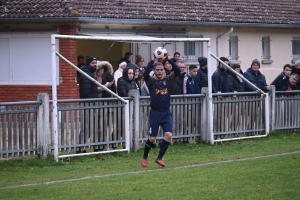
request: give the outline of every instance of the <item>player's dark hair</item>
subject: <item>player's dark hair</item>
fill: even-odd
[[[154,69],[158,66],[162,66],[163,68],[163,64],[159,62],[158,62],[154,64],[153,69]]]

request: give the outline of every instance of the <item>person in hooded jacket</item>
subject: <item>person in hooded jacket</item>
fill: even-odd
[[[300,75],[300,60],[298,60],[295,62],[295,66],[293,66],[292,71],[292,73],[294,73],[298,75],[299,77]],[[300,88],[300,81],[298,81],[296,85],[297,85],[298,91]]]
[[[129,67],[133,69],[134,71],[134,80],[136,84],[136,86],[140,93],[141,95],[141,84],[140,75],[139,77],[140,71],[139,66],[133,63],[129,63],[128,66]]]
[[[267,85],[265,77],[259,70],[260,68],[260,62],[256,59],[254,59],[251,64],[251,67],[246,70],[248,71],[244,72],[244,77],[248,80],[253,84],[255,85],[260,89],[265,92],[270,90],[270,86]],[[247,83],[245,83],[245,87],[246,91],[256,91],[257,89]]]
[[[79,89],[80,97],[81,99],[86,98],[96,98],[98,97],[97,92],[97,85],[90,80],[86,77],[84,75],[80,75],[79,80]],[[81,70],[88,74],[88,75],[94,79],[96,79],[94,73],[96,70],[97,60],[95,57],[89,56],[86,59],[86,65],[81,66]]]
[[[229,92],[245,92],[245,89],[243,79],[239,77],[239,76],[228,70],[228,84]],[[242,75],[243,75],[243,71],[241,70],[241,66],[238,64],[234,64],[230,66],[233,69],[238,73]]]
[[[97,64],[96,68],[95,77],[96,75],[96,80],[103,85],[104,85],[108,88],[115,93],[116,91],[116,87],[114,83],[113,71],[113,67],[112,66],[109,62],[105,61],[101,61]],[[97,87],[98,93],[98,97],[101,98],[107,98],[112,97],[112,95],[104,89],[101,87]]]
[[[134,73],[135,75],[134,69],[130,67],[126,67],[123,71],[123,76],[118,79],[117,88],[118,95],[122,97],[128,97],[128,94],[129,90],[137,89],[136,82],[135,84],[134,77]]]

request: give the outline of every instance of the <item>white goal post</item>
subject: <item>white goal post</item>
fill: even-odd
[[[57,52],[56,45],[56,39],[88,40],[114,41],[123,42],[133,43],[144,42],[157,42],[161,43],[166,42],[203,42],[207,43],[207,61],[208,77],[212,77],[211,56],[221,62],[220,60],[211,53],[211,47],[210,49],[211,42],[210,38],[163,38],[145,37],[141,37],[115,36],[87,36],[67,35],[63,35],[51,34],[52,58],[52,98],[53,102],[52,104],[53,108],[52,117],[52,131],[54,142],[54,158],[57,162],[59,158],[63,158],[64,156],[58,156],[58,127],[57,120],[58,116],[57,111],[57,90],[56,79],[57,81],[56,72],[56,56],[57,56],[65,61],[72,67],[88,78],[96,84],[101,87],[102,87],[120,100],[125,103],[125,113],[128,117],[125,117],[125,136],[125,149],[117,150],[113,150],[109,152],[122,151],[130,151],[129,119],[129,115],[128,101],[125,100],[109,90],[104,86],[94,80]],[[208,78],[208,96],[209,100],[208,105],[208,129],[210,137],[210,143],[214,144],[213,121],[212,82],[211,78]],[[268,95],[255,86],[254,87],[258,89],[260,93],[264,94],[266,103],[266,109],[265,118],[268,119],[269,110],[266,110],[269,108],[268,103]],[[266,122],[266,133],[268,133],[269,126],[267,126],[267,120]],[[89,153],[90,154],[95,154],[99,152]],[[231,68],[224,63],[227,68]],[[73,155],[74,156],[81,155],[79,154]],[[108,153],[106,152],[100,152],[101,153]],[[64,157],[70,157],[69,155]],[[244,80],[247,82],[249,80]]]

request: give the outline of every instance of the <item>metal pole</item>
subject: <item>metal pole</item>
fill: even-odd
[[[55,35],[55,38],[58,39],[69,39],[88,40],[96,40],[111,41],[130,42],[157,42],[161,43],[166,42],[206,42],[210,41],[210,38],[137,38],[129,37],[123,36],[125,37],[111,36],[96,36],[98,37],[92,36],[83,36],[63,35]]]
[[[230,67],[224,62],[221,60],[216,56],[212,53],[210,53],[210,55],[220,62],[227,67],[228,71],[229,70],[240,77],[241,78],[246,82],[258,90],[261,94],[266,95],[266,93],[262,91],[262,90],[252,83],[247,79],[245,77],[238,73]]]
[[[52,115],[52,131],[54,142],[54,158],[57,163],[58,161],[58,126],[57,121],[58,123],[57,114],[57,88],[56,83],[57,79],[56,75],[56,60],[55,51],[56,53],[55,35],[51,35],[52,56],[52,110],[53,108]]]
[[[207,62],[208,80],[208,95],[209,99],[208,104],[209,107],[208,112],[208,117],[209,121],[208,124],[209,130],[208,128],[210,135],[210,144],[214,144],[214,140],[213,125],[213,110],[212,87],[212,82],[211,75],[212,77],[211,60],[211,56],[210,58],[211,53],[210,44],[210,40],[207,44],[207,51],[208,55],[207,58]]]
[[[126,103],[126,100],[125,100],[121,97],[107,88],[107,87],[101,84],[96,80],[91,77],[87,74],[72,63],[63,56],[57,52],[55,52],[57,56],[66,62],[72,67],[75,69],[91,81],[98,86],[102,87],[103,89],[111,94],[116,97],[123,102]]]

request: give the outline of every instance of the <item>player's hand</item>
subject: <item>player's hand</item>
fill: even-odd
[[[154,60],[152,61],[156,60],[155,57],[155,53],[154,52],[156,51],[153,51],[151,56],[151,60]]]

